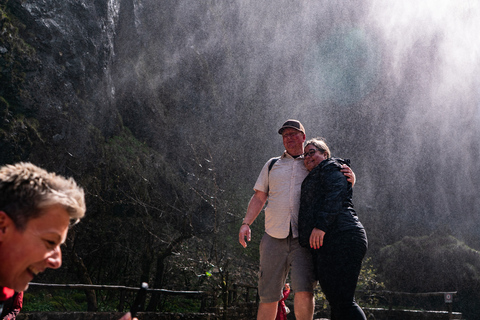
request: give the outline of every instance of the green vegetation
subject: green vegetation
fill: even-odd
[[[418,293],[427,292],[459,292],[454,299],[454,305],[463,313],[466,318],[474,318],[475,310],[479,307],[480,295],[480,252],[473,249],[452,236],[436,233],[429,236],[415,237],[407,237],[381,250],[378,263],[382,267],[379,271],[380,278],[384,280],[387,289],[394,291]],[[443,299],[437,298],[432,300],[422,299],[411,300],[409,305],[439,310],[444,308]]]
[[[160,304],[160,309],[164,312],[178,312],[182,313],[187,312],[199,312],[200,308],[201,301],[197,299],[192,299],[180,297],[165,296],[162,300]]]
[[[25,25],[18,20],[7,8],[7,2],[3,5],[0,5],[0,72],[0,97],[5,101],[10,101],[12,105],[19,106],[21,99],[27,98],[30,95],[23,89],[23,85],[26,75],[26,71],[33,63],[37,63],[36,54],[35,49],[26,42],[21,34],[25,29]],[[5,106],[2,102],[2,108]]]
[[[76,290],[30,290],[24,293],[24,300],[22,312],[37,311],[87,311],[87,304],[85,295],[83,292]]]
[[[379,281],[378,278],[377,271],[373,264],[371,256],[364,260],[358,282],[357,286],[357,290],[360,294],[356,296],[361,307],[378,307],[380,303],[375,291],[384,290],[385,288],[384,283]]]
[[[2,124],[0,127],[0,145],[2,152],[0,159],[6,162],[11,162],[23,160],[37,140],[43,141],[38,130],[39,122],[35,118],[34,112],[25,107],[30,98],[30,93],[25,89],[24,84],[27,70],[31,69],[33,65],[38,64],[38,60],[34,48],[25,41],[22,33],[25,31],[25,25],[14,15],[8,10],[8,1],[0,6],[0,120]]]

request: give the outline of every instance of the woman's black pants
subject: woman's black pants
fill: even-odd
[[[366,253],[368,242],[364,229],[357,229],[349,230],[325,235],[323,246],[319,249],[312,251],[315,268],[315,274],[330,305],[331,309],[331,320],[349,320],[366,319],[365,315],[362,310],[355,301],[354,295],[361,268],[362,261]]]

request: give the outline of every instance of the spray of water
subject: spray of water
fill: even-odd
[[[336,155],[351,158],[358,180],[355,195],[360,212],[364,212],[364,221],[379,232],[403,235],[429,232],[448,226],[454,234],[471,242],[480,241],[477,192],[480,179],[477,163],[479,159],[478,130],[480,99],[480,43],[476,40],[480,25],[480,4],[475,1],[371,1],[209,1],[205,2],[173,1],[162,3],[146,0],[136,6],[137,23],[133,24],[143,49],[137,54],[136,71],[149,70],[143,87],[154,93],[159,116],[177,117],[184,125],[168,128],[181,141],[194,141],[201,136],[204,141],[214,141],[222,162],[229,158],[242,178],[248,177],[248,190],[265,160],[283,150],[276,129],[286,118],[297,118],[304,122],[308,137],[325,136]]]

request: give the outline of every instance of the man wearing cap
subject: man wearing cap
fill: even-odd
[[[282,299],[282,292],[287,276],[290,270],[292,288],[295,293],[294,304],[295,316],[297,320],[309,320],[313,319],[314,305],[313,291],[316,285],[310,251],[298,244],[298,215],[300,200],[301,185],[308,172],[303,163],[304,144],[306,137],[303,125],[298,120],[288,119],[277,132],[282,135],[285,152],[278,158],[271,158],[263,167],[254,187],[255,192],[249,203],[246,214],[239,232],[239,243],[246,248],[245,236],[249,242],[251,238],[250,226],[259,214],[268,199],[268,205],[265,210],[265,231],[260,244],[260,264],[258,290],[260,302],[256,320],[274,320],[276,316],[278,301]],[[355,176],[350,168],[346,167],[342,170],[352,184],[355,182]]]

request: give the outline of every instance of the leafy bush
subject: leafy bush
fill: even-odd
[[[46,290],[31,290],[25,292],[22,312],[37,311],[87,311],[87,304],[85,294],[76,290]]]
[[[475,319],[480,313],[480,252],[476,251],[454,237],[437,234],[419,237],[405,237],[400,241],[381,249],[379,260],[380,264],[379,274],[389,290],[415,293],[430,292],[459,292],[454,299],[454,307],[458,308],[467,319]],[[445,308],[443,300],[437,298],[435,304],[432,300],[424,302],[425,307]]]

